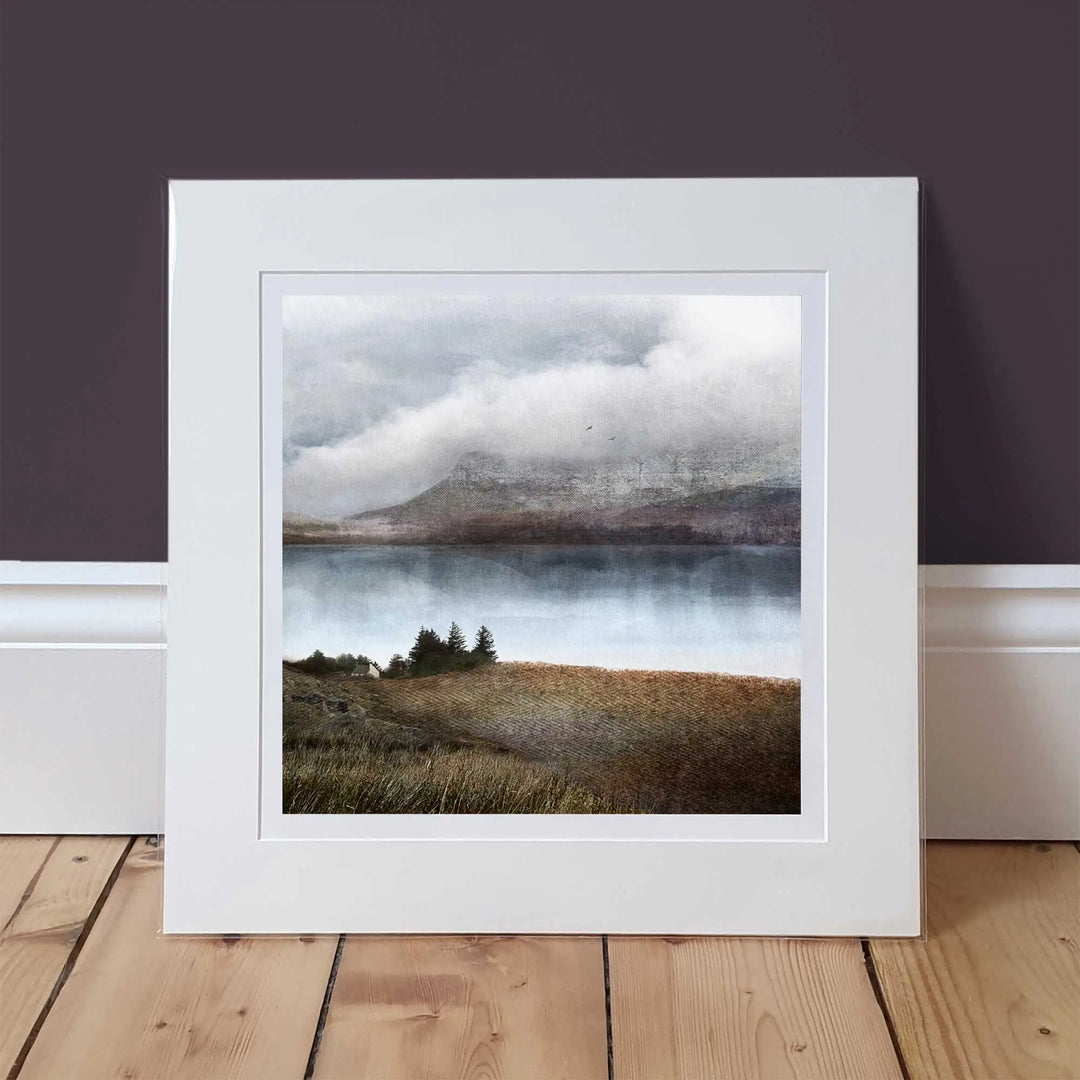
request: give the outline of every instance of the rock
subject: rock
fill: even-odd
[[[348,712],[344,714],[335,716],[330,725],[334,732],[341,733],[349,733],[357,731],[366,726],[366,712],[362,709],[358,709],[354,712]]]
[[[309,704],[320,704],[325,712],[332,712],[344,713],[349,711],[349,704],[347,700],[328,698],[316,692],[306,694],[294,693],[290,696],[292,701]]]

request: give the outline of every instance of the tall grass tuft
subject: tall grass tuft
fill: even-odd
[[[594,794],[555,773],[512,756],[484,749],[436,746],[422,751],[389,747],[354,737],[347,742],[296,746],[285,750],[283,776],[283,812],[288,813],[331,814],[535,814],[602,814],[630,812],[622,806]]]

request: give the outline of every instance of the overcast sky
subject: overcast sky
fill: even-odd
[[[675,296],[291,296],[284,298],[284,512],[331,518],[403,502],[446,476],[462,453],[475,449],[535,460],[581,461],[602,458],[640,458],[667,451],[758,449],[777,459],[778,470],[789,473],[798,459],[800,399],[800,310],[798,297]]]

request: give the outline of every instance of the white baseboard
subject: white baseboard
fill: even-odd
[[[161,831],[165,567],[159,564],[41,564],[0,562],[0,832],[83,833],[145,833]],[[924,663],[926,830],[929,838],[1080,839],[1080,566],[929,566],[924,568]]]
[[[152,833],[162,831],[164,676],[165,655],[163,648],[0,648],[0,832],[53,834],[72,833],[107,834]]]
[[[161,830],[165,655],[165,567],[161,564],[0,562],[0,832],[43,833],[153,833]]]
[[[928,837],[935,838],[1002,839],[1080,839],[1080,566],[929,566],[924,569],[924,655],[923,659],[925,818]]]

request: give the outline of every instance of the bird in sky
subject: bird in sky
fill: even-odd
[[[609,437],[608,441],[614,441],[616,437],[617,436],[613,436]]]
[[[593,424],[592,426],[591,424],[587,426],[585,430],[587,431],[592,430]]]

